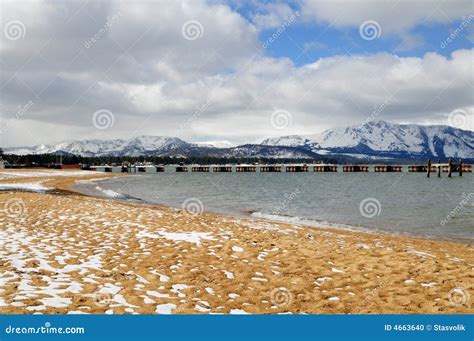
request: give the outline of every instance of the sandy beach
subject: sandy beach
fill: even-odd
[[[474,283],[474,249],[472,245],[438,240],[314,228],[254,219],[239,218],[205,213],[194,215],[180,209],[150,205],[133,204],[121,201],[88,197],[69,190],[69,186],[77,180],[89,180],[118,175],[82,171],[22,170],[2,170],[0,174],[0,269],[0,314],[91,314],[164,314],[168,313],[185,314],[277,314],[282,313],[305,314],[474,313],[472,306]]]

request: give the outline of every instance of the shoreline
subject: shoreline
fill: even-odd
[[[363,233],[367,234],[406,238],[412,238],[435,241],[443,241],[471,246],[474,245],[474,240],[460,237],[434,236],[419,234],[415,234],[392,231],[382,227],[371,227],[359,225],[351,225],[342,223],[322,222],[312,219],[293,216],[284,216],[297,221],[278,220],[266,217],[253,216],[252,213],[260,213],[256,211],[242,211],[240,214],[232,211],[215,211],[209,210],[205,213],[223,217],[230,217],[238,219],[251,219],[262,220],[267,222],[289,224],[310,229],[318,229],[334,231],[347,231],[357,233]],[[62,186],[65,190],[91,197],[111,200],[115,200],[126,203],[162,208],[168,208],[181,209],[176,205],[156,203],[133,197],[120,193],[128,198],[122,198],[103,195],[95,195],[72,188],[78,181],[74,183],[70,183],[66,186]],[[93,183],[114,178],[114,175],[103,178],[84,180]],[[333,226],[325,226],[327,225],[335,225]]]
[[[15,216],[0,215],[0,237],[5,243],[0,248],[0,313],[70,313],[117,314],[190,313],[259,314],[295,313],[339,314],[376,313],[472,313],[470,294],[474,288],[473,273],[474,259],[472,246],[446,241],[324,228],[315,228],[259,219],[218,215],[205,212],[200,215],[189,214],[181,209],[154,204],[150,205],[85,196],[67,188],[77,180],[97,178],[97,173],[78,176],[22,178],[57,188],[61,193],[0,191],[0,202],[18,204],[21,209]]]

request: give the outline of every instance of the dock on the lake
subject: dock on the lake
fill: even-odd
[[[209,172],[210,170],[210,166],[206,165],[192,165],[191,168],[192,172]]]
[[[281,166],[279,165],[275,165],[271,164],[273,165],[260,165],[259,170],[260,168],[260,172],[281,172]]]
[[[188,167],[184,165],[179,165],[175,167],[176,172],[188,172]]]
[[[435,163],[429,160],[424,164],[401,165],[379,164],[374,165],[364,164],[348,164],[342,165],[321,163],[308,165],[308,164],[237,164],[199,164],[187,165],[183,163],[168,166],[173,167],[177,173],[186,173],[190,171],[194,173],[219,173],[226,172],[253,173],[257,172],[266,173],[272,172],[281,173],[309,172],[311,167],[313,173],[331,172],[334,173],[340,172],[341,167],[343,173],[371,172],[380,173],[399,173],[403,172],[418,173],[425,173],[428,178],[435,172],[439,178],[445,172],[450,179],[455,174],[463,175],[463,173],[472,173],[472,164],[466,164],[461,160],[454,162],[450,159],[444,163],[439,160]],[[107,172],[124,173],[158,173],[165,172],[167,168],[164,164],[156,165],[150,162],[138,163],[132,164],[125,162],[121,164],[83,165],[81,169]]]
[[[258,168],[254,165],[246,164],[241,164],[236,166],[236,172],[256,172],[256,168]]]
[[[375,166],[374,167],[374,171],[377,172],[402,172],[402,166],[400,165],[377,165]]]
[[[338,170],[338,165],[326,164],[319,164],[314,166],[313,167],[313,172],[337,172]]]
[[[214,172],[232,172],[232,166],[230,165],[215,165],[212,167],[213,171]]]
[[[442,172],[447,172],[449,178],[452,177],[453,172],[459,174],[459,176],[463,176],[463,172],[472,172],[472,165],[465,165],[461,159],[458,163],[453,163],[452,159],[449,159],[447,163],[441,163],[439,159],[437,163],[433,163],[429,160],[426,168],[427,176],[429,179],[431,172],[437,172],[437,176],[440,177]]]
[[[343,172],[368,172],[369,170],[369,166],[367,165],[344,165],[343,168]]]
[[[308,172],[309,167],[308,166],[307,164],[296,164],[292,165],[287,165],[286,168],[286,172]]]

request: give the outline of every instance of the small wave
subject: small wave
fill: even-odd
[[[278,222],[301,225],[319,228],[330,228],[346,230],[353,231],[361,231],[371,233],[381,232],[365,227],[345,224],[333,223],[321,220],[312,219],[295,216],[286,215],[280,214],[275,214],[260,212],[251,212],[251,217],[273,221]]]
[[[113,191],[114,190],[105,189],[99,186],[97,186],[94,188],[106,197],[116,199],[128,199],[129,197],[127,195]]]

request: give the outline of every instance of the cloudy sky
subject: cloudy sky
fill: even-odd
[[[177,136],[189,141],[227,140],[233,143],[256,142],[270,136],[317,133],[328,128],[377,120],[405,123],[446,124],[474,131],[473,63],[474,9],[472,1],[311,1],[277,1],[235,0],[225,1],[177,0],[97,1],[1,1],[0,88],[0,143],[4,146],[22,146],[74,139],[99,138],[128,138],[142,134]]]

